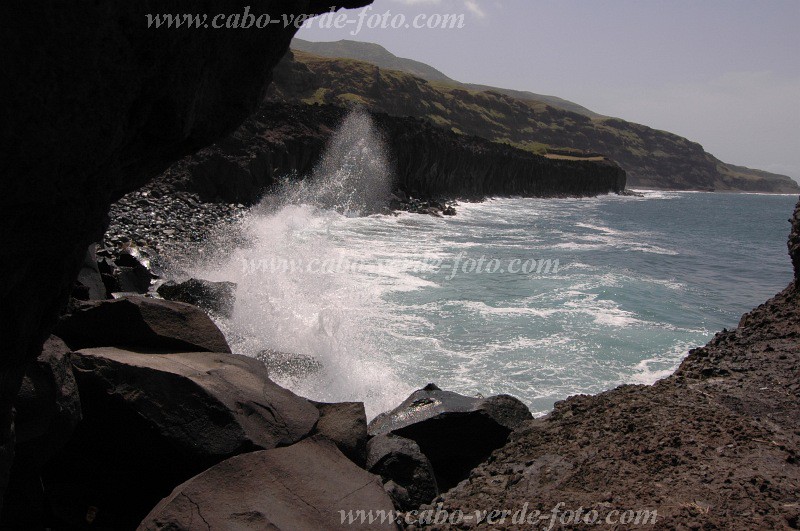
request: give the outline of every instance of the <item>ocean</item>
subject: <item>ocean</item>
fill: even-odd
[[[366,115],[354,115],[344,124],[314,176],[306,181],[287,183],[283,192],[252,209],[238,225],[225,229],[202,250],[180,264],[188,276],[238,283],[233,317],[217,319],[234,352],[250,356],[276,350],[305,360],[273,374],[274,380],[302,395],[319,401],[364,401],[370,417],[397,405],[416,389],[433,382],[441,388],[469,395],[511,394],[523,400],[537,416],[548,413],[556,402],[575,394],[595,394],[626,383],[649,384],[672,373],[691,348],[704,345],[717,331],[737,326],[740,316],[784,288],[793,278],[786,243],[796,196],[644,191],[642,197],[612,195],[578,199],[501,198],[457,205],[458,216],[439,218],[408,213],[364,215],[366,203],[387,192],[387,151]]]
[[[317,401],[365,401],[371,416],[396,405],[415,389],[433,381],[442,388],[469,395],[512,394],[525,402],[536,415],[548,412],[555,402],[574,394],[597,393],[625,383],[649,384],[671,373],[692,347],[703,346],[718,330],[735,327],[741,315],[774,295],[791,281],[792,270],[785,246],[796,196],[643,191],[644,197],[605,196],[587,199],[496,199],[459,205],[456,217],[437,218],[415,214],[352,216],[302,203],[252,211],[238,228],[246,242],[208,261],[186,265],[197,277],[238,282],[234,317],[219,321],[235,352],[253,356],[266,348],[316,358],[322,368],[310,374],[283,375],[278,382]]]

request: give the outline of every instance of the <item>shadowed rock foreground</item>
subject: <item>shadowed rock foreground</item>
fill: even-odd
[[[3,190],[0,196],[0,301],[0,344],[4,345],[0,359],[0,495],[4,489],[14,452],[13,404],[27,364],[35,359],[68,298],[89,244],[102,238],[110,204],[124,194],[138,188],[181,157],[186,156],[230,133],[261,103],[273,69],[286,52],[297,27],[271,24],[268,28],[223,30],[148,28],[147,13],[205,13],[209,15],[242,13],[247,5],[252,13],[296,15],[327,12],[334,3],[318,0],[274,0],[189,2],[182,0],[71,3],[49,0],[39,2],[3,2],[0,6],[0,53],[4,71],[0,115],[0,171],[3,176]],[[364,6],[371,0],[347,0],[334,2],[340,8]]]

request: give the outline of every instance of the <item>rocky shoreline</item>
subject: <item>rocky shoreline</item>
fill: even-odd
[[[268,102],[236,131],[222,141],[179,161],[142,188],[123,196],[111,205],[109,215],[110,224],[98,246],[98,255],[115,261],[131,247],[151,259],[167,254],[179,255],[194,247],[200,246],[221,227],[236,223],[251,207],[277,187],[284,178],[300,178],[309,174],[318,162],[333,132],[350,111],[333,105],[317,106]],[[443,217],[457,215],[457,200],[478,201],[494,195],[550,197],[591,196],[608,193],[629,194],[625,187],[625,172],[609,160],[553,160],[478,138],[449,133],[419,120],[375,114],[374,119],[390,148],[395,176],[392,193],[383,209],[384,213],[405,212]],[[108,292],[147,291],[117,288]]]
[[[263,528],[271,523],[280,528],[345,528],[339,511],[395,511],[395,519],[377,527],[487,528],[512,526],[524,507],[528,515],[582,510],[584,515],[656,514],[654,529],[797,528],[800,509],[798,496],[800,437],[800,291],[795,284],[743,317],[737,330],[720,332],[707,346],[692,351],[675,374],[651,386],[624,386],[596,396],[577,396],[560,403],[545,418],[533,419],[525,406],[512,397],[471,398],[441,390],[433,384],[413,394],[396,408],[367,423],[363,403],[322,404],[309,401],[273,384],[269,373],[295,369],[296,355],[275,353],[260,360],[234,355],[208,315],[229,311],[236,288],[197,280],[156,290],[146,254],[133,241],[111,258],[118,270],[110,276],[134,279],[148,271],[146,296],[119,292],[114,300],[74,301],[57,326],[38,361],[27,374],[17,403],[18,451],[0,524],[4,527],[108,527],[119,529]],[[797,277],[800,257],[800,202],[794,214],[789,249]],[[436,523],[436,514],[484,515],[455,525]],[[99,270],[82,274],[87,286],[112,286]]]
[[[133,294],[152,284],[149,248],[202,240],[217,221],[231,220],[272,183],[276,170],[309,168],[344,109],[274,106],[247,122],[259,134],[237,139],[236,129],[263,99],[273,69],[283,56],[296,29],[277,26],[232,32],[152,31],[140,23],[153,8],[150,2],[65,4],[17,5],[0,38],[11,89],[3,107],[2,166],[8,177],[0,200],[3,234],[0,298],[0,489],[3,495],[0,528],[141,529],[316,529],[396,527],[394,520],[350,526],[339,511],[399,511],[403,526],[419,507],[490,511],[528,502],[544,508],[556,501],[610,511],[648,506],[661,511],[655,528],[798,528],[798,282],[800,278],[800,214],[795,213],[790,247],[796,283],[688,358],[676,375],[652,387],[625,387],[593,397],[571,397],[546,418],[534,420],[513,397],[463,398],[430,385],[369,426],[361,404],[318,404],[275,385],[264,362],[235,355],[206,312],[224,311],[225,286],[187,287],[182,296],[200,306]],[[611,163],[548,161],[470,137],[457,139],[412,120],[389,120],[385,132],[407,150],[396,157],[403,190],[428,202],[447,192],[475,198],[491,194],[591,194],[624,190],[625,174]],[[169,177],[191,195],[138,195],[125,198],[168,204],[179,219],[207,221],[179,232],[163,223],[137,221],[113,227],[106,247],[87,255],[86,246],[104,237],[110,204],[143,186],[181,158],[196,153],[185,166],[173,166]],[[252,0],[253,12],[325,13],[332,7],[325,1]],[[195,217],[193,202],[226,204],[206,216]],[[186,5],[169,0],[158,5],[166,12],[182,12]],[[261,158],[248,150],[263,142],[276,146]],[[226,12],[230,3],[204,2],[207,12]],[[232,151],[201,150],[217,141],[227,142]],[[342,0],[337,7],[360,7],[370,0]],[[514,177],[503,183],[490,178],[499,171]],[[486,520],[474,521],[461,527],[488,527]]]
[[[272,368],[258,360],[231,353],[224,337],[204,311],[193,305],[140,296],[128,296],[113,300],[74,302],[60,321],[35,365],[27,372],[17,403],[18,447],[0,523],[1,528],[42,529],[46,528],[163,529],[227,528],[262,529],[271,524],[284,528],[343,528],[338,511],[413,509],[469,476],[470,470],[507,441],[510,432],[532,417],[526,406],[510,396],[472,398],[442,391],[432,385],[418,391],[398,407],[367,424],[363,403],[324,404],[312,402],[274,384],[269,377]],[[465,441],[454,449],[454,440]],[[383,527],[395,527],[391,519]]]
[[[545,514],[559,505],[599,512],[650,510],[658,512],[657,528],[734,528],[744,520],[758,527],[796,527],[799,512],[795,486],[800,478],[797,462],[800,398],[798,352],[800,297],[794,285],[743,318],[738,330],[719,333],[708,346],[693,351],[675,375],[652,386],[625,386],[594,397],[578,396],[559,403],[548,417],[532,420],[526,407],[510,397],[495,397],[483,402],[439,390],[433,385],[412,395],[393,413],[383,414],[367,426],[363,404],[315,404],[304,413],[271,411],[272,417],[294,420],[316,415],[294,438],[280,443],[336,469],[350,481],[372,485],[362,501],[399,513],[401,527],[416,528],[414,515],[500,510],[510,518],[523,507]],[[238,450],[200,459],[201,465],[182,465],[181,472],[157,482],[134,481],[124,498],[138,500],[136,513],[123,512],[114,499],[67,498],[63,486],[82,474],[69,464],[106,459],[105,475],[116,461],[133,462],[133,468],[109,476],[107,490],[145,470],[156,476],[159,468],[133,459],[133,449],[112,452],[95,442],[123,433],[139,444],[165,452],[155,463],[177,459],[148,427],[132,421],[125,408],[136,410],[140,394],[163,393],[163,389],[128,386],[122,396],[138,397],[128,405],[96,418],[98,390],[81,391],[88,374],[108,374],[106,388],[119,391],[121,382],[138,381],[130,370],[162,371],[177,382],[233,370],[258,378],[270,389],[269,373],[297,370],[297,355],[277,353],[257,361],[232,355],[214,325],[190,302],[212,315],[228,308],[236,288],[195,280],[163,290],[156,259],[161,252],[171,253],[201,244],[220,225],[235,223],[248,208],[243,204],[204,201],[198,189],[169,172],[144,189],[126,196],[112,207],[114,219],[98,254],[104,297],[123,297],[115,302],[75,302],[62,324],[98,307],[131,302],[140,309],[95,322],[82,320],[75,326],[59,325],[50,343],[66,340],[56,374],[69,376],[62,359],[69,357],[77,382],[64,410],[89,412],[80,423],[74,417],[61,423],[75,430],[48,464],[37,463],[45,489],[31,499],[47,500],[53,522],[80,525],[76,507],[95,507],[94,519],[131,529],[152,509],[141,528],[187,527],[198,514],[223,527],[231,525],[231,516],[217,512],[219,505],[211,494],[222,481],[245,513],[259,507],[253,529],[278,516],[265,509],[299,501],[244,495],[230,478],[259,489],[262,481],[252,478],[253,471],[276,466],[268,443],[234,443]],[[122,331],[124,336],[76,341],[74,330],[119,329],[118,323],[147,318],[142,308],[163,304],[172,312],[192,314],[192,342],[175,343],[179,329],[156,333],[156,340],[148,330]],[[416,201],[397,188],[391,207],[438,215],[448,204]],[[800,266],[800,203],[794,217],[788,248],[797,274]],[[243,399],[224,398],[210,409],[237,412]],[[153,401],[185,411],[185,399],[179,394]],[[310,493],[299,497],[325,508],[333,501]],[[462,522],[458,528],[490,527],[486,521]],[[121,423],[135,423],[146,435],[130,434]],[[185,354],[187,348],[212,353],[206,363],[199,354]],[[308,471],[280,469],[287,475],[305,477]],[[170,431],[161,417],[147,421]],[[83,477],[87,484],[103,483],[99,477]],[[382,478],[368,481],[359,468]],[[203,418],[211,413],[200,408],[190,412]],[[90,268],[79,278],[99,278]],[[324,525],[306,514],[307,525]],[[181,367],[198,364],[192,376]],[[232,458],[253,453],[253,457],[229,463]],[[336,521],[325,519],[325,527],[336,527]],[[295,404],[313,404],[295,396]]]

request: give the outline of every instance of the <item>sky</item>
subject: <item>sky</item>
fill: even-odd
[[[573,101],[603,115],[614,116],[678,134],[702,144],[707,150],[725,162],[767,170],[800,179],[800,0],[376,0],[369,14],[405,14],[410,21],[419,14],[464,14],[464,28],[457,29],[364,28],[355,36],[353,24],[343,29],[313,27],[301,30],[299,37],[314,41],[357,40],[381,44],[394,54],[428,63],[456,80],[553,95]]]

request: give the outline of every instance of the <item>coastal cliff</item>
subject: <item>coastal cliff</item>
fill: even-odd
[[[284,55],[297,28],[274,24],[264,29],[213,30],[186,28],[148,28],[146,14],[161,13],[242,13],[247,5],[252,12],[295,15],[326,12],[334,3],[317,0],[285,1],[277,0],[185,2],[180,0],[69,3],[50,0],[36,3],[5,2],[0,7],[0,52],[3,64],[3,104],[0,108],[0,169],[4,178],[0,204],[3,248],[0,252],[0,300],[0,344],[4,345],[0,365],[0,493],[3,489],[13,450],[12,402],[19,388],[26,365],[41,352],[42,345],[67,299],[89,244],[100,239],[108,223],[107,214],[111,202],[142,185],[177,160],[232,132],[261,102],[275,66]],[[345,0],[336,7],[356,7],[368,4],[370,0]]]
[[[410,67],[403,61],[389,62],[370,52],[374,45],[345,41],[337,43],[317,43],[312,49],[318,52],[321,47],[331,47],[328,58],[296,50],[287,56],[275,71],[275,81],[270,90],[270,97],[278,101],[294,103],[323,103],[339,105],[358,103],[373,112],[420,118],[446,130],[480,137],[539,153],[566,148],[578,152],[601,153],[618,163],[628,174],[628,186],[635,187],[681,190],[782,193],[799,193],[800,186],[789,177],[724,163],[704,150],[703,146],[678,135],[620,119],[601,116],[573,103],[555,98],[492,87],[469,85],[439,78],[418,65]]]
[[[619,193],[625,190],[626,173],[614,163],[605,159],[591,160],[551,159],[505,145],[490,142],[481,138],[460,135],[437,128],[422,120],[377,114],[372,117],[388,143],[396,177],[395,187],[416,197],[480,199],[491,196],[591,196],[608,193]],[[307,175],[318,161],[332,133],[348,113],[346,108],[329,105],[293,105],[267,103],[235,132],[224,140],[174,165],[154,183],[198,193],[202,200],[249,204],[256,202],[279,179],[289,174]]]

